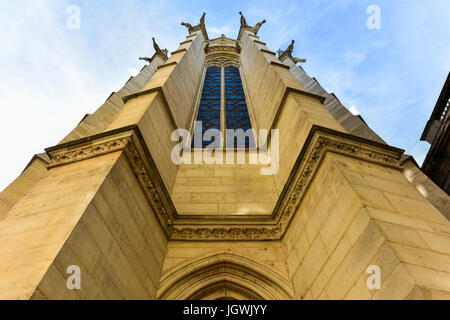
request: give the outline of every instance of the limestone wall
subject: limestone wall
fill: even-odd
[[[228,252],[234,254],[241,255],[264,264],[268,267],[272,268],[287,276],[287,271],[285,255],[281,242],[277,241],[260,242],[256,241],[223,241],[219,242],[215,241],[171,241],[168,245],[161,276],[165,276],[182,264],[190,261],[194,262],[195,260],[213,253]]]
[[[358,147],[369,143],[340,134],[350,130],[322,105],[321,98],[308,93],[298,80],[258,38],[246,31],[242,39],[241,67],[255,129],[279,129],[279,171],[273,176],[260,175],[261,165],[246,164],[224,165],[174,165],[170,156],[174,143],[169,140],[175,128],[189,128],[195,109],[204,65],[203,36],[200,32],[188,38],[157,71],[145,85],[130,79],[122,93],[127,101],[113,112],[108,104],[96,114],[100,122],[89,116],[66,138],[71,140],[102,131],[102,135],[65,145],[59,149],[47,149],[52,159],[51,169],[44,171],[40,162],[34,162],[6,193],[10,202],[0,199],[5,212],[0,217],[0,299],[150,299],[172,297],[208,297],[223,298],[227,291],[233,291],[233,298],[358,299],[394,299],[417,298],[450,299],[450,222],[405,177],[400,168],[394,168],[399,151],[376,145],[364,150]],[[332,141],[324,159],[309,149],[308,161],[296,167],[303,160],[301,152],[314,125],[330,128],[324,136]],[[227,220],[228,225],[221,224],[225,218],[188,220],[194,214],[266,215],[253,219]],[[366,269],[370,264],[381,267],[381,290],[368,290]],[[68,290],[66,283],[69,264],[81,267],[81,290]],[[285,187],[294,168],[302,171],[297,185]],[[276,217],[270,216],[279,196],[285,197],[278,205],[286,210]],[[165,190],[170,194],[180,216],[173,215]],[[405,176],[418,186],[418,172]],[[187,241],[184,234],[206,240]],[[168,240],[163,230],[168,230],[169,236],[183,240]],[[308,174],[316,174],[307,188]],[[340,140],[351,140],[352,144],[338,144]],[[170,231],[188,225],[177,234]],[[314,173],[312,162],[320,168]],[[316,151],[324,140],[317,142]]]
[[[159,281],[161,268],[165,254],[167,240],[156,218],[155,214],[147,201],[125,156],[121,156],[100,188],[70,235],[43,278],[32,298],[41,299],[154,299]],[[81,290],[67,290],[66,280],[69,276],[66,272],[68,265],[78,265],[81,269]]]
[[[219,242],[215,241],[173,241],[169,243],[157,296],[161,299],[216,299],[221,298],[244,299],[290,299],[293,294],[292,286],[287,274],[284,252],[281,243],[277,241],[258,242],[252,241],[223,241]]]
[[[404,177],[400,171],[345,157],[329,154],[311,185],[288,230],[283,239],[289,272],[295,289],[295,299],[396,299],[419,298],[450,299],[450,222],[426,200]],[[366,283],[368,276],[365,271],[369,265],[378,265],[381,269],[381,290],[368,290]]]
[[[65,166],[53,168],[17,203],[0,219],[0,299],[26,299],[30,297],[62,247],[78,221],[90,203],[108,173],[118,158],[118,153],[111,153],[107,155],[69,164]]]
[[[179,214],[262,214],[271,215],[279,195],[276,189],[273,176],[265,176],[260,174],[261,165],[247,164],[241,164],[187,165],[183,164],[179,166],[175,185],[172,194],[172,199]]]
[[[306,96],[296,93],[291,93],[287,98],[281,108],[278,122],[274,129],[279,129],[279,170],[274,177],[278,191],[281,193],[304,144],[313,125],[318,125],[339,131],[346,132],[336,121],[317,99]]]
[[[194,111],[196,99],[202,75],[204,59],[203,45],[203,37],[200,32],[197,36],[181,44],[179,48],[166,63],[162,65],[141,91],[142,94],[128,100],[116,117],[105,130],[111,130],[134,124],[138,125],[148,148],[169,193],[172,191],[177,171],[177,167],[171,159],[171,150],[176,143],[171,141],[171,133],[178,128],[189,128]]]
[[[291,89],[304,90],[304,88],[288,69],[270,62],[279,63],[278,59],[268,51],[266,45],[248,32],[242,38],[241,64],[250,112],[255,120],[254,129],[279,129],[279,149],[275,151],[274,145],[271,153],[278,152],[279,162],[279,170],[274,175],[264,176],[260,174],[260,168],[268,165],[255,165],[249,164],[241,165],[183,165],[179,166],[172,194],[175,205],[180,214],[220,214],[227,213],[250,214],[271,214],[311,128],[315,124],[342,131],[346,131],[333,117],[317,98],[293,91],[287,91]]]
[[[9,210],[28,193],[39,180],[44,177],[47,172],[46,166],[48,162],[44,160],[38,156],[34,156],[30,163],[25,170],[21,173],[19,177],[17,178],[0,193],[0,218],[6,214],[8,210]]]
[[[260,43],[255,43],[256,38],[251,36],[246,32],[242,39],[241,65],[248,95],[247,99],[251,100],[252,112],[256,121],[256,129],[270,129],[278,111],[279,106],[287,86],[291,86],[298,89],[303,90],[304,88],[286,68],[270,64],[270,62],[279,62],[275,56],[269,53],[261,51],[261,49],[268,50],[266,46]]]

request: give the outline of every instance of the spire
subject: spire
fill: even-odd
[[[191,34],[197,31],[201,30],[206,41],[207,39],[208,41],[208,36],[205,25],[205,17],[206,13],[204,11],[200,19],[199,24],[193,26],[189,23],[183,22],[181,22],[181,25],[185,26],[188,30],[189,34]]]
[[[294,47],[295,40],[292,40],[290,44],[287,48],[286,50],[278,50],[278,58],[280,61],[284,61],[286,58],[290,58],[294,63],[303,62],[301,63],[306,62],[306,59],[296,58],[298,57],[293,57],[292,54]]]

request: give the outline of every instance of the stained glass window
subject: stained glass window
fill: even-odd
[[[221,67],[208,67],[206,73],[198,112],[197,121],[202,121],[202,136],[206,130],[211,129],[216,129],[220,130],[220,111],[221,89]],[[201,146],[205,147],[211,143],[211,141],[203,141]]]
[[[238,67],[230,66],[224,68],[224,74],[225,92],[221,92],[222,68],[213,66],[207,68],[202,91],[197,117],[197,121],[202,121],[202,137],[208,129],[214,129],[221,130],[221,96],[223,93],[225,103],[224,108],[226,129],[242,129],[244,132],[251,128],[251,124],[243,88]],[[249,137],[245,137],[245,147],[254,146],[254,141],[253,136]],[[213,141],[202,139],[202,148],[210,145]],[[230,137],[227,142],[227,146],[233,145],[233,138]],[[234,146],[237,146],[238,139],[234,136]],[[192,147],[196,139],[192,139]]]
[[[251,128],[251,124],[244,92],[238,67],[231,66],[225,67],[225,102],[226,128],[235,130],[240,129],[246,131]],[[253,143],[253,139],[246,136],[245,147],[249,147],[249,143]],[[233,144],[237,145],[237,139]],[[228,141],[227,144],[228,146],[231,141]]]

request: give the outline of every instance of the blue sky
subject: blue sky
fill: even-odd
[[[243,11],[249,24],[268,19],[258,34],[272,51],[287,47],[291,39],[296,39],[294,55],[309,60],[301,66],[329,92],[334,92],[344,105],[358,111],[372,128],[391,145],[405,149],[421,163],[430,145],[419,139],[450,69],[450,2],[446,0],[409,0],[383,1],[379,0],[255,1],[146,1],[142,0],[110,1],[102,0],[70,1],[58,0],[38,1],[34,0],[12,1],[0,0],[0,36],[2,43],[0,54],[0,127],[2,156],[0,160],[0,190],[7,186],[23,169],[33,155],[59,142],[79,121],[85,114],[94,112],[112,92],[117,90],[144,65],[138,56],[150,56],[154,53],[150,37],[155,37],[161,47],[173,52],[188,33],[180,21],[197,23],[202,12],[206,11],[206,25],[211,39],[224,33],[227,37],[236,37],[239,27],[239,11]],[[377,5],[381,11],[381,30],[369,30],[365,24],[370,15],[366,13],[368,5]],[[67,8],[72,5],[79,6],[81,14],[80,29],[67,29]]]

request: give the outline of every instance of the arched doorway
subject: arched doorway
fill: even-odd
[[[177,300],[202,299],[206,300],[219,299],[256,300],[292,299],[293,291],[290,281],[282,274],[256,261],[234,254],[227,252],[210,255],[182,265],[161,279],[160,286],[157,295],[159,299]]]

